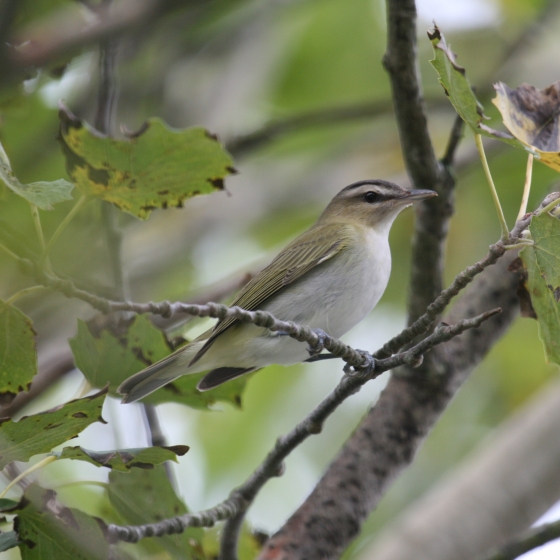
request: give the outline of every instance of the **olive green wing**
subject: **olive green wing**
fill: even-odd
[[[344,226],[335,228],[331,226],[315,227],[305,232],[290,244],[264,269],[244,287],[231,304],[250,311],[259,309],[266,300],[279,293],[287,286],[300,278],[319,264],[335,256],[347,246],[349,236],[344,230]],[[232,318],[227,318],[217,324],[208,340],[190,363],[194,364],[204,354],[215,340],[219,336],[239,320]]]

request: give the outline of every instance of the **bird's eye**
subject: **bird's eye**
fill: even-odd
[[[365,194],[365,201],[368,203],[374,203],[378,200],[379,196],[376,192],[370,191]]]

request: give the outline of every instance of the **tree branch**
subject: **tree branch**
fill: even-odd
[[[74,51],[81,47],[98,43],[119,35],[165,11],[173,4],[172,0],[116,0],[112,6],[102,5],[97,7],[91,18],[85,18],[82,11],[84,6],[73,5],[59,9],[52,15],[26,28],[16,37],[11,39],[14,44],[23,44],[24,48],[14,51],[12,57],[15,65],[21,68],[44,65],[60,56]]]
[[[387,49],[383,61],[390,78],[394,105],[403,156],[414,187],[420,189],[432,189],[438,192],[438,197],[416,205],[416,221],[413,245],[408,311],[410,324],[415,321],[442,290],[443,249],[448,229],[448,223],[453,211],[453,193],[455,182],[450,172],[437,161],[429,135],[425,106],[422,94],[416,51],[416,9],[414,0],[387,0]]]
[[[328,108],[299,114],[282,119],[273,120],[254,132],[236,137],[226,143],[226,149],[236,157],[242,156],[247,152],[257,149],[263,145],[292,132],[309,127],[326,125],[377,116],[383,114],[391,113],[393,108],[389,101],[381,101],[372,103]]]
[[[155,405],[147,403],[142,403],[142,408],[145,416],[149,438],[149,445],[154,446],[164,447],[168,444],[160,422]],[[167,478],[176,492],[177,489],[177,484],[175,474],[169,461],[165,461],[163,464]]]
[[[308,437],[321,431],[323,423],[344,400],[359,390],[364,384],[385,372],[402,364],[415,363],[427,352],[436,346],[452,339],[469,329],[474,329],[500,312],[498,308],[469,319],[463,320],[454,325],[440,324],[430,336],[408,350],[386,359],[376,360],[373,366],[344,376],[337,386],[314,410],[287,435],[278,439],[273,449],[243,485],[232,492],[229,498],[220,505],[198,514],[188,514],[154,524],[131,527],[109,525],[108,532],[112,539],[124,540],[128,542],[135,542],[141,538],[179,532],[190,526],[209,526],[218,520],[235,517],[237,523],[264,484],[271,478],[282,473],[282,461]]]
[[[498,305],[504,311],[488,321],[479,329],[470,331],[433,350],[430,363],[438,365],[423,376],[412,370],[401,368],[395,372],[376,404],[341,450],[309,497],[278,532],[269,539],[259,556],[259,560],[328,560],[338,558],[340,553],[359,532],[361,524],[374,508],[397,475],[412,462],[415,452],[460,385],[486,354],[493,343],[499,339],[517,314],[518,303],[516,292],[519,280],[518,275],[507,273],[507,267],[515,255],[513,251],[505,255],[495,267],[488,268],[476,281],[469,292],[454,308],[448,320],[479,312]]]

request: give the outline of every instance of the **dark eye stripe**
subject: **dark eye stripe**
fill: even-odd
[[[377,203],[385,201],[390,199],[394,197],[377,192],[373,191],[369,191],[363,195],[361,195],[366,202],[371,203]]]

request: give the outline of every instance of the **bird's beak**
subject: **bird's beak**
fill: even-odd
[[[412,202],[426,199],[431,198],[437,196],[437,192],[430,190],[424,190],[419,189],[415,190],[411,190],[404,194],[401,199],[407,202]]]

